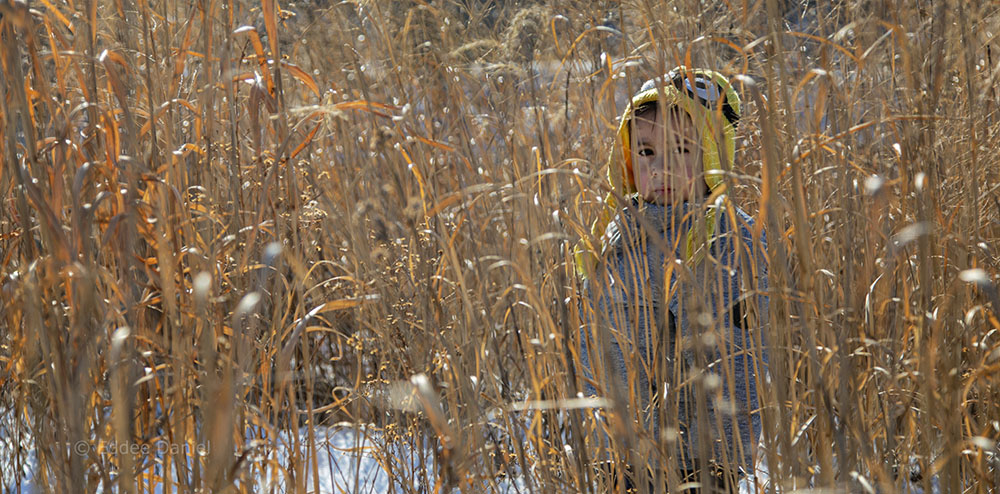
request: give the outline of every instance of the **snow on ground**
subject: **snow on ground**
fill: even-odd
[[[418,447],[408,442],[386,443],[377,432],[371,432],[349,425],[343,425],[325,428],[315,428],[315,448],[310,446],[307,429],[300,430],[298,437],[298,448],[291,444],[292,438],[287,435],[281,436],[273,453],[280,464],[287,464],[293,453],[298,452],[298,460],[316,466],[315,470],[310,468],[300,486],[307,492],[313,492],[317,483],[321,494],[346,492],[368,493],[409,492],[426,493],[435,492],[438,481],[435,470],[434,450],[428,441]],[[500,494],[527,492],[524,478],[516,478],[511,481],[504,480],[493,483],[482,482],[470,491],[475,492],[494,492]],[[290,490],[283,479],[276,479],[269,475],[267,479],[259,479],[258,490],[269,493],[272,483],[278,493]]]
[[[423,448],[414,448],[407,444],[384,445],[379,434],[354,427],[341,425],[315,428],[315,448],[310,446],[308,431],[303,428],[296,439],[288,434],[279,435],[273,448],[264,447],[255,459],[286,468],[292,458],[301,464],[309,465],[297,487],[289,485],[289,475],[268,467],[256,481],[255,492],[304,492],[320,494],[349,493],[370,494],[420,492],[433,492],[437,481],[434,468],[433,450],[425,444]],[[17,492],[18,486],[22,494],[34,494],[47,491],[35,481],[33,473],[37,471],[37,460],[31,443],[22,443],[26,457],[22,464],[20,478],[15,477],[14,462],[5,455],[0,458],[0,492]],[[491,486],[485,482],[475,487],[474,492],[492,492],[500,494],[528,492],[523,479],[497,481]],[[0,451],[14,451],[13,445],[8,443],[11,437],[0,430]],[[162,493],[162,486],[154,486],[153,492]],[[103,492],[117,492],[113,486]]]
[[[348,425],[315,428],[312,447],[307,429],[299,430],[297,437],[291,434],[280,434],[271,448],[263,447],[255,459],[284,468],[292,461],[302,465],[309,465],[297,486],[289,486],[289,475],[274,468],[268,468],[256,479],[255,492],[305,492],[317,494],[354,493],[364,494],[401,493],[433,493],[437,482],[433,449],[427,441],[420,448],[403,442],[386,445],[379,433]],[[31,437],[21,437],[21,445],[26,457],[21,465],[19,476],[12,458],[0,455],[0,492],[17,492],[17,487],[23,494],[33,494],[46,491],[37,485],[33,474],[38,470]],[[532,491],[523,476],[492,482],[483,481],[467,490],[475,493],[524,494]],[[10,431],[0,428],[0,451],[14,451]],[[756,470],[757,487],[766,487],[768,473],[766,464],[758,464]],[[740,494],[759,492],[754,488],[752,479],[744,479],[739,486]],[[903,494],[924,494],[920,484],[906,484],[903,489]],[[932,485],[933,494],[940,493],[939,479],[933,478]],[[152,491],[160,494],[162,488],[158,486]],[[104,492],[116,492],[113,487]],[[461,492],[455,489],[452,494]]]
[[[0,492],[17,492],[13,487],[17,485],[31,485],[33,473],[37,470],[37,460],[33,453],[34,445],[31,437],[22,433],[20,436],[6,426],[10,425],[0,421]],[[25,456],[21,458],[11,457],[12,452],[20,452]]]

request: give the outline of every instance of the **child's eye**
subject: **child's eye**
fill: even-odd
[[[690,153],[690,149],[688,147],[684,146],[680,146],[675,150],[679,153],[683,154]]]
[[[647,156],[652,156],[654,153],[653,149],[649,148],[642,148],[638,150],[638,155],[646,157]]]

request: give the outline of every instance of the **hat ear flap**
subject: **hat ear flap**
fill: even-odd
[[[737,127],[740,117],[738,109],[739,105],[738,102],[735,109],[730,103],[730,96],[728,91],[723,91],[722,102],[723,102],[722,109],[723,115],[726,119],[733,127]]]
[[[722,184],[723,180],[720,171],[731,168],[731,159],[732,155],[727,144],[725,151],[727,164],[723,164],[719,146],[715,138],[716,134],[715,130],[711,124],[711,120],[706,111],[701,125],[702,139],[702,156],[704,176],[704,180],[710,191]],[[729,133],[732,128],[730,125],[725,125],[721,131],[725,140],[729,140]]]
[[[718,85],[722,99],[722,112],[726,119],[733,127],[737,126],[741,116],[741,101],[739,95],[725,77],[718,73],[712,72],[711,79]]]
[[[740,117],[740,99],[738,93],[734,90],[725,77],[716,72],[708,70],[699,70],[699,75],[713,82],[718,88],[722,105],[721,112],[724,118],[720,129],[713,128],[711,114],[713,110],[708,111],[702,126],[703,136],[703,169],[705,173],[704,178],[709,190],[713,190],[724,182],[722,175],[723,171],[732,169],[735,155],[736,127]],[[716,142],[716,136],[720,137],[723,142]]]

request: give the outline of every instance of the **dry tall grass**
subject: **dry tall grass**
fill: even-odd
[[[6,445],[0,463],[20,466],[35,444],[39,478],[55,492],[91,491],[114,484],[122,492],[250,491],[267,474],[299,493],[315,488],[315,434],[306,434],[305,455],[275,456],[247,438],[272,445],[279,433],[347,420],[394,440],[433,445],[435,480],[422,492],[476,491],[515,471],[529,472],[529,492],[603,492],[583,438],[594,422],[563,408],[582,386],[574,349],[581,318],[572,250],[598,212],[604,166],[621,100],[644,80],[679,63],[711,67],[733,76],[748,105],[732,188],[740,204],[766,226],[771,258],[771,384],[764,393],[765,443],[773,486],[898,491],[911,476],[924,489],[937,477],[945,492],[1000,492],[1000,338],[997,107],[997,7],[989,2],[903,0],[876,2],[570,0],[538,4],[430,0],[325,2],[116,0],[2,1],[0,151],[0,276],[0,428]],[[182,444],[164,456],[108,446]],[[94,447],[85,455],[66,447],[80,440]]]

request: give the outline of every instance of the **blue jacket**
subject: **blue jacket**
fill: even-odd
[[[685,204],[676,208],[632,201],[608,224],[605,240],[607,250],[595,276],[586,285],[593,316],[581,331],[581,360],[584,365],[585,392],[609,397],[610,386],[624,386],[622,396],[634,396],[629,410],[656,439],[675,445],[680,465],[690,469],[704,454],[697,439],[700,430],[709,435],[712,460],[752,466],[752,451],[762,431],[756,385],[765,378],[767,357],[763,349],[761,325],[768,323],[767,275],[763,237],[755,246],[752,233],[754,220],[734,206],[728,215],[722,207],[715,213],[714,235],[690,256],[683,255],[687,236],[676,232],[689,232],[692,222],[687,210],[696,208]],[[701,405],[705,414],[696,413]]]

